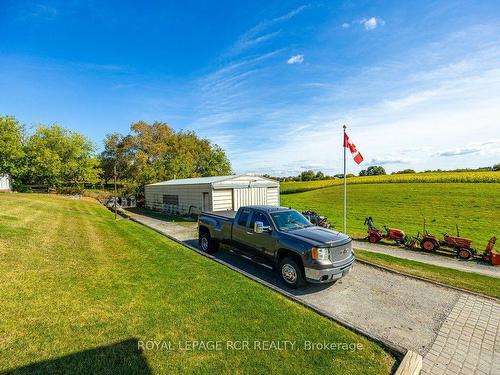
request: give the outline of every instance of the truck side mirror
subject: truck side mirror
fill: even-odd
[[[254,232],[257,233],[263,233],[264,229],[264,227],[263,222],[259,221],[255,221],[254,226]]]

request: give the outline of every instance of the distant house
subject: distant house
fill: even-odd
[[[0,174],[0,192],[11,191],[11,180],[9,175],[5,174]]]
[[[150,209],[182,214],[198,213],[202,211],[216,211],[237,210],[240,206],[251,205],[279,205],[279,182],[264,177],[248,175],[234,175],[181,179],[177,179],[145,185],[145,206]]]

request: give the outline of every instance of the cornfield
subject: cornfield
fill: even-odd
[[[465,172],[436,172],[426,173],[404,174],[369,176],[351,177],[347,179],[347,184],[365,184],[388,183],[500,183],[500,171],[467,171]],[[319,189],[330,186],[339,185],[343,184],[343,179],[333,179],[331,180],[305,181],[297,182],[285,182],[281,183],[281,194],[289,194]]]

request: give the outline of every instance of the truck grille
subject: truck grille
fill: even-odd
[[[347,244],[335,247],[330,247],[330,261],[333,263],[341,262],[350,258],[352,253],[352,242],[347,243]]]

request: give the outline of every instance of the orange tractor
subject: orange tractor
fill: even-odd
[[[444,235],[443,240],[439,240],[433,235],[429,234],[425,227],[425,219],[424,222],[424,234],[421,238],[419,233],[417,235],[415,243],[419,243],[422,250],[430,252],[433,252],[439,249],[456,253],[457,257],[461,259],[466,260],[477,256],[477,251],[472,246],[472,240],[466,238],[460,237],[458,225],[456,226],[457,236],[452,236],[446,233]],[[495,265],[500,264],[500,255],[493,248],[496,241],[496,237],[492,237],[489,242],[482,256],[483,259]]]
[[[366,217],[364,224],[368,226],[368,232],[367,230],[368,236],[365,238],[371,243],[377,243],[383,239],[387,239],[395,241],[399,246],[404,246],[407,239],[405,232],[399,229],[393,228],[389,228],[384,226],[386,233],[384,233],[374,225],[372,217]]]

